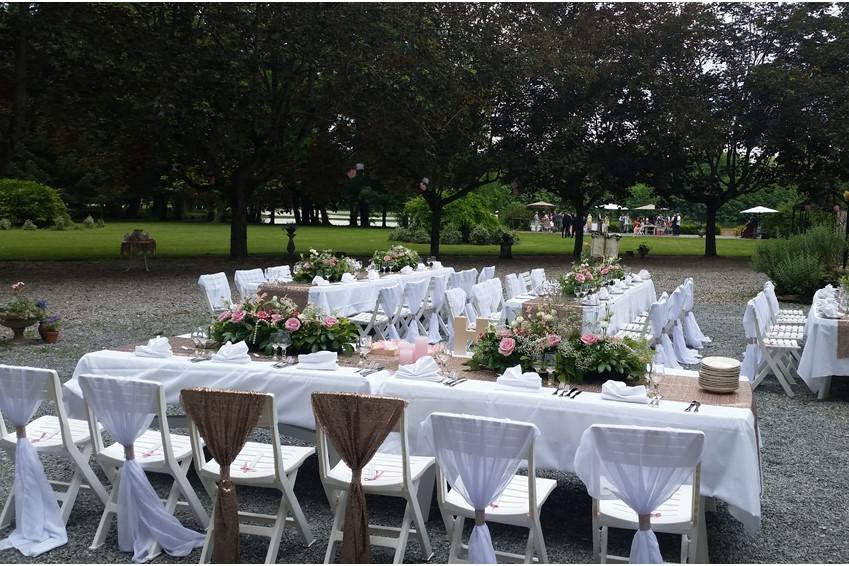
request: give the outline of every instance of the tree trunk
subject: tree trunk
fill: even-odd
[[[584,225],[586,221],[584,206],[577,206],[576,209],[575,218],[573,222],[574,241],[573,252],[573,258],[576,260],[580,260],[582,254],[584,230]]]
[[[14,70],[15,74],[14,99],[11,121],[10,134],[6,140],[0,140],[0,174],[5,171],[12,159],[16,145],[24,136],[27,112],[27,73],[28,19],[30,7],[28,3],[17,4],[18,28],[18,35],[15,47],[15,57]]]
[[[328,226],[332,225],[331,224],[327,210],[327,206],[321,206],[320,209],[321,221],[322,225]]]
[[[382,218],[381,223],[382,221],[382,228],[386,228],[387,214],[387,207],[384,205],[382,209]]]
[[[274,225],[275,223],[275,215],[276,211],[273,205],[270,209],[269,220],[269,224]]]
[[[440,230],[441,226],[442,206],[441,201],[436,207],[431,203],[431,209],[432,213],[431,218],[430,241],[430,251],[428,255],[439,258]]]
[[[716,238],[717,229],[716,224],[716,218],[718,206],[714,203],[706,203],[706,219],[705,242],[705,257],[717,257]]]
[[[360,227],[370,227],[370,209],[368,203],[365,201],[361,201],[359,206],[360,210]]]
[[[234,184],[230,194],[231,216],[230,243],[230,257],[235,258],[244,258],[248,256],[247,237],[248,217],[246,188],[242,185],[238,184]]]
[[[349,211],[349,226],[354,227],[358,226],[357,225],[357,214],[356,205],[352,203],[351,207]]]

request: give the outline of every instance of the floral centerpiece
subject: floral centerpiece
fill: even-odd
[[[607,257],[596,260],[584,259],[578,264],[574,265],[570,271],[560,278],[560,284],[561,290],[564,294],[571,295],[581,286],[594,290],[603,285],[604,281],[624,277],[625,272],[618,258]]]
[[[355,325],[347,318],[328,316],[317,307],[310,305],[300,312],[294,302],[287,298],[269,297],[264,293],[240,303],[232,304],[230,309],[222,312],[210,327],[210,335],[217,343],[245,341],[251,350],[271,353],[270,339],[273,333],[282,331],[288,333],[292,341],[291,352],[298,354],[325,350],[340,352],[351,352],[359,334]]]
[[[13,332],[13,340],[18,340],[23,338],[24,329],[40,321],[46,316],[45,310],[27,296],[25,292],[25,282],[19,281],[11,285],[12,297],[5,305],[0,306],[0,324],[11,328]]]
[[[420,257],[417,252],[401,245],[396,245],[385,251],[375,251],[372,261],[373,265],[379,270],[398,271],[407,266],[416,268],[420,262]]]
[[[359,262],[346,256],[336,257],[331,249],[320,252],[314,249],[310,249],[307,255],[301,254],[300,259],[295,265],[293,271],[293,279],[298,282],[311,282],[315,276],[320,276],[330,281],[339,281],[345,273],[355,273],[361,269]]]
[[[582,383],[586,381],[602,381],[612,379],[632,384],[641,383],[644,379],[647,365],[651,362],[653,353],[647,341],[628,338],[621,338],[591,333],[575,333],[566,339],[562,340],[557,349],[557,367],[558,379],[572,383]]]

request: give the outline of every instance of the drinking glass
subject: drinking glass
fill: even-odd
[[[360,359],[359,364],[359,369],[364,369],[366,366],[367,359],[372,347],[373,342],[371,336],[361,336],[358,341],[358,351]]]
[[[291,337],[288,332],[279,332],[277,339],[277,347],[282,350],[281,355],[281,360],[285,362],[287,358],[286,355],[286,351],[292,343]]]
[[[278,348],[280,348],[280,342],[281,338],[285,333],[281,331],[277,331],[272,333],[269,337],[269,345],[272,350],[272,361],[278,361]]]
[[[556,367],[556,355],[552,353],[545,354],[543,359],[544,365],[545,370],[547,374],[547,382],[548,386],[554,386],[554,381],[557,368]]]
[[[535,354],[532,359],[532,365],[534,370],[539,374],[545,373],[545,362],[544,358],[542,354]]]
[[[191,336],[192,341],[195,347],[194,354],[195,357],[201,357],[201,346],[205,344],[207,338],[206,333],[203,327],[198,327],[192,331]]]

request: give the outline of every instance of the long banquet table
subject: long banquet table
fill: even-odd
[[[81,374],[102,374],[131,379],[145,379],[163,383],[167,404],[178,404],[181,388],[204,386],[274,393],[278,399],[279,423],[311,430],[315,427],[309,398],[313,391],[346,391],[398,396],[408,400],[409,435],[413,453],[427,453],[430,449],[418,426],[432,411],[445,411],[522,420],[534,423],[540,428],[541,436],[537,444],[537,467],[572,472],[574,454],[583,431],[593,424],[621,424],[686,428],[704,431],[706,438],[701,477],[702,494],[727,501],[731,513],[749,529],[757,529],[760,523],[760,503],[761,483],[756,419],[751,409],[702,405],[699,413],[685,413],[686,403],[662,400],[659,408],[602,400],[600,394],[586,391],[575,399],[554,397],[550,388],[531,393],[496,390],[494,382],[470,380],[452,388],[436,383],[397,379],[386,370],[364,378],[348,367],[335,372],[307,371],[294,368],[275,369],[269,361],[253,361],[247,364],[207,362],[194,363],[182,355],[163,359],[139,357],[130,352],[104,350],[85,354],[77,364],[72,379],[65,384],[65,401],[72,416],[83,417],[83,407],[78,379]],[[696,373],[682,370],[684,375],[696,378]]]
[[[590,330],[602,319],[607,309],[611,310],[607,330],[608,334],[613,334],[635,319],[639,315],[648,311],[652,303],[657,300],[656,290],[652,280],[648,279],[629,287],[621,294],[614,294],[608,301],[601,301],[599,305],[588,305],[582,306],[584,331]],[[512,321],[522,309],[524,305],[532,297],[526,296],[505,300],[505,309],[507,320]]]
[[[819,313],[818,304],[822,299],[822,289],[815,293],[813,302],[808,314],[805,331],[806,335],[805,343],[797,370],[797,372],[813,393],[817,394],[819,399],[828,398],[832,376],[849,376],[849,358],[837,358],[838,328],[838,320],[824,317]]]
[[[301,293],[306,290],[309,304],[316,305],[337,316],[348,316],[365,311],[371,311],[375,306],[379,290],[399,283],[402,284],[454,273],[454,269],[449,266],[435,269],[429,269],[407,273],[396,273],[385,275],[375,280],[364,279],[350,282],[339,282],[326,285],[282,284],[278,287],[283,290],[288,288]]]

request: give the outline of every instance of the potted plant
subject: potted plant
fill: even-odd
[[[35,303],[25,295],[24,291],[25,283],[20,281],[11,285],[13,295],[10,301],[0,308],[0,325],[5,326],[11,329],[13,333],[12,341],[19,341],[23,339],[25,329],[40,321],[44,316],[44,311],[38,307]]]
[[[641,243],[638,247],[638,254],[641,259],[646,257],[645,256],[649,254],[650,249],[645,243]]]
[[[46,317],[39,325],[39,331],[44,341],[50,344],[56,343],[58,339],[61,322],[61,316],[53,314]]]

